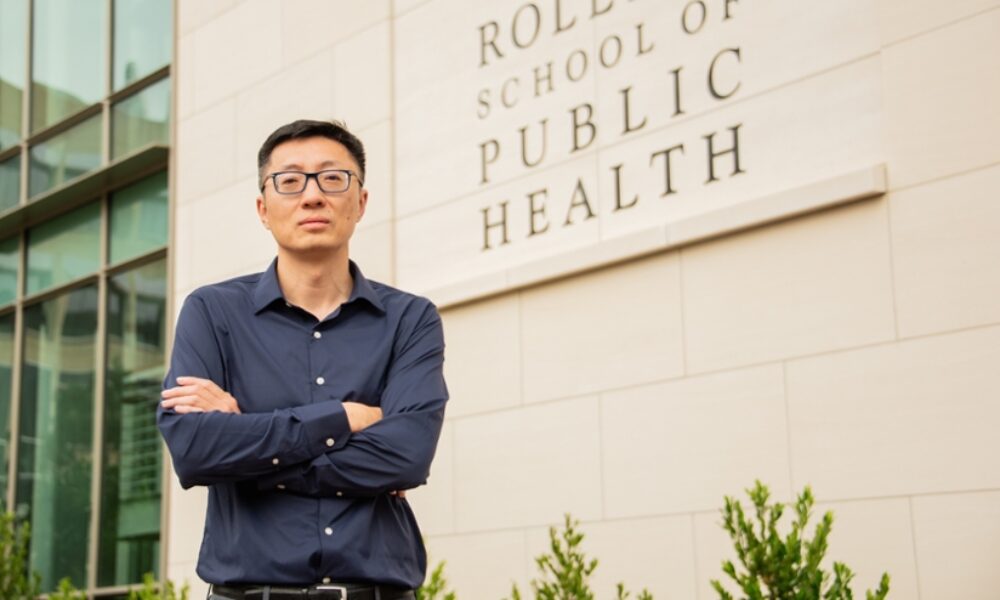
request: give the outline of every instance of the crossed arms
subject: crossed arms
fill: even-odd
[[[185,303],[178,320],[170,370],[164,384],[164,400],[158,408],[158,424],[173,459],[174,466],[183,487],[228,482],[255,482],[259,490],[280,489],[308,496],[370,497],[419,486],[426,481],[442,425],[447,394],[442,374],[444,344],[440,318],[428,302],[413,326],[398,335],[378,408],[334,399],[262,413],[240,413],[236,400],[219,386],[224,380],[224,360],[203,299],[192,294]]]

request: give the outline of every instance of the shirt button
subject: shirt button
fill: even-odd
[[[328,584],[331,582],[331,578],[329,577],[325,577],[322,579],[322,583],[327,584]]]
[[[314,331],[313,333],[313,337],[316,339],[320,339],[322,337],[322,333],[319,331]]]
[[[337,491],[336,494],[337,497],[341,497],[343,496],[343,492],[341,491]]]
[[[280,461],[279,458],[276,457],[272,459],[272,464],[274,465],[278,465]]]
[[[332,438],[328,438],[326,441],[326,445],[329,447],[331,447],[335,445],[335,440]]]
[[[286,486],[283,484],[277,484],[277,489],[282,490],[286,489]]]
[[[325,382],[325,378],[321,376],[316,378],[316,384],[321,385],[323,385]]]
[[[332,528],[328,527],[327,526],[324,530],[324,533],[328,536],[332,535],[333,531]]]

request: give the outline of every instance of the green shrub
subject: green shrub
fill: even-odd
[[[28,523],[17,525],[13,513],[3,511],[0,515],[0,598],[7,600],[30,600],[38,595],[40,587],[40,576],[33,572],[29,575],[28,560],[28,548],[30,537],[30,527]]]
[[[178,594],[172,581],[168,580],[163,583],[162,589],[158,587],[157,582],[152,573],[145,573],[143,580],[143,587],[138,589],[134,589],[129,592],[129,600],[188,600],[189,586],[185,583]]]
[[[753,514],[748,517],[738,500],[726,496],[723,512],[723,526],[730,535],[741,567],[737,569],[733,562],[728,560],[723,562],[723,570],[746,595],[744,600],[853,600],[850,583],[854,575],[845,564],[833,562],[833,579],[820,565],[827,549],[827,540],[833,524],[833,512],[826,512],[815,528],[812,539],[805,538],[805,531],[814,501],[810,488],[806,487],[795,503],[796,516],[788,536],[782,537],[776,529],[786,507],[780,503],[769,504],[770,491],[758,480],[753,489],[746,490],[753,504]],[[889,575],[884,573],[875,592],[867,591],[866,600],[883,600],[889,591]],[[733,596],[716,580],[712,580],[712,585],[722,600],[733,600]]]
[[[189,589],[186,583],[182,588],[178,597],[173,583],[169,580],[165,582],[161,591],[152,573],[146,573],[143,578],[143,584],[141,588],[133,589],[129,592],[128,600],[188,600]],[[63,578],[60,582],[57,590],[48,596],[49,600],[86,600],[86,594],[76,589],[69,578]]]
[[[579,523],[566,514],[563,530],[559,534],[554,526],[549,529],[550,553],[543,553],[535,559],[542,578],[531,580],[531,586],[537,600],[593,600],[595,596],[590,587],[589,579],[599,565],[597,559],[588,559],[580,548],[584,535],[576,530]],[[626,600],[631,595],[620,582],[617,586],[617,599]],[[511,596],[513,600],[521,600],[521,594],[516,584],[512,588]],[[644,589],[636,600],[653,600],[652,595]]]
[[[76,589],[69,578],[64,578],[60,580],[57,590],[48,596],[49,600],[86,600],[86,594]]]
[[[447,581],[444,575],[445,562],[441,561],[432,572],[429,580],[425,581],[421,587],[417,589],[415,595],[417,600],[455,600],[455,593],[452,591],[446,591],[447,585]]]

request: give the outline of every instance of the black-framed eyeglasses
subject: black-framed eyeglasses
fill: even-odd
[[[315,178],[319,189],[325,193],[341,193],[347,191],[350,187],[352,178],[357,178],[360,187],[364,185],[361,177],[352,171],[339,169],[332,169],[315,172],[285,171],[272,173],[266,177],[271,179],[275,190],[278,194],[291,195],[302,193],[305,189],[310,178]],[[262,192],[266,184],[266,178],[261,187]]]

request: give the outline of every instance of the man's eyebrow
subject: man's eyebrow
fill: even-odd
[[[283,163],[279,168],[279,170],[302,170],[303,168],[302,164],[297,162]],[[340,161],[332,160],[326,160],[318,165],[319,169],[324,169],[331,166],[338,167],[344,165]]]

